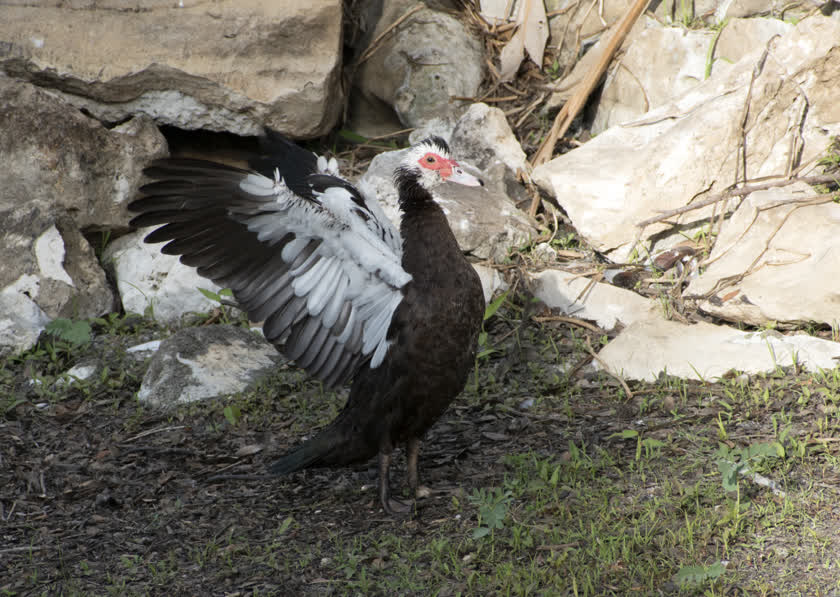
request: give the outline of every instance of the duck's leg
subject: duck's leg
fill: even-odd
[[[407,504],[390,496],[389,467],[390,467],[392,452],[379,451],[379,495],[381,504],[385,512],[390,515],[408,514],[412,509],[412,504]]]
[[[411,438],[407,443],[407,478],[410,494],[413,500],[417,498],[417,492],[419,484],[418,465],[419,454],[421,443],[420,438]]]

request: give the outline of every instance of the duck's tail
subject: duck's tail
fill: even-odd
[[[273,475],[285,475],[290,473],[308,468],[328,465],[324,460],[333,450],[333,446],[328,440],[324,433],[320,433],[311,439],[305,442],[300,446],[290,451],[269,466],[269,472]]]
[[[290,451],[269,466],[269,472],[273,475],[283,475],[309,468],[336,466],[340,466],[369,459],[378,452],[376,445],[369,445],[359,435],[342,432],[343,428],[339,420],[321,431],[298,447]]]

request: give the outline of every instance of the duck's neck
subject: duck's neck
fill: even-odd
[[[442,276],[451,275],[454,268],[464,261],[464,257],[450,228],[443,210],[434,200],[430,192],[425,188],[415,185],[398,185],[400,206],[402,210],[400,229],[403,245],[402,267],[414,277],[417,282],[430,280]]]

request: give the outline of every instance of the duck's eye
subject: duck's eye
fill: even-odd
[[[427,156],[426,158],[426,162],[429,164],[431,164],[435,163],[435,158],[432,156]]]

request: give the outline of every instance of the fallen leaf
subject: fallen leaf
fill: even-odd
[[[515,34],[502,50],[500,54],[500,78],[503,82],[512,80],[524,58],[524,37],[521,30],[517,30]]]
[[[236,452],[234,456],[240,457],[252,455],[257,453],[263,450],[263,446],[259,444],[251,444],[240,447]]]
[[[530,58],[541,68],[545,46],[549,36],[548,24],[543,0],[520,0],[516,20],[517,28],[515,33],[500,53],[500,77],[502,81],[509,81],[514,77],[525,56],[526,50]]]
[[[503,433],[493,432],[482,432],[482,436],[488,439],[495,441],[504,441],[509,439],[509,436]]]
[[[538,67],[542,68],[543,57],[545,48],[549,35],[548,23],[543,0],[525,0],[531,5],[524,22],[524,46],[530,57]]]

